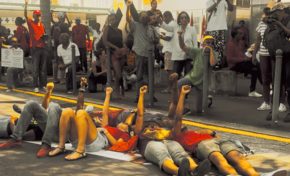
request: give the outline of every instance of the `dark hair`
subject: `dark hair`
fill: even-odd
[[[169,18],[173,19],[173,16],[171,12],[169,11],[165,11],[163,14],[163,16],[169,17]]]
[[[157,4],[157,0],[151,0],[151,4],[152,6],[153,2],[156,2]]]
[[[62,33],[59,38],[61,42],[65,39],[69,40],[70,38],[69,34],[65,33]]]
[[[21,25],[25,23],[26,22],[23,18],[19,17],[16,17],[15,22],[16,26],[17,24]]]
[[[188,23],[190,20],[190,18],[187,12],[183,11],[182,12],[178,14],[177,21],[177,22],[180,26],[181,20],[181,15],[185,14],[187,19],[188,19]]]
[[[234,38],[236,37],[240,28],[236,26],[236,27],[233,28],[231,32],[231,37]]]
[[[268,7],[266,7],[263,9],[263,13],[268,16],[270,14],[270,10],[272,10]]]

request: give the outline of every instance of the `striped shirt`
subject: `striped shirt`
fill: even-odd
[[[260,46],[258,53],[259,55],[264,56],[269,56],[269,54],[268,50],[263,44],[264,38],[264,34],[267,28],[267,26],[262,20],[258,25],[256,29],[256,30],[261,37],[261,41]]]

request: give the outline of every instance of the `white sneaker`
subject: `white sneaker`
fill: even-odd
[[[256,91],[253,91],[249,93],[248,96],[251,97],[258,97],[256,98],[262,97],[262,94],[257,93]]]
[[[39,93],[39,88],[34,88],[34,92],[37,93]]]
[[[280,103],[279,108],[279,112],[286,112],[287,111],[287,107],[282,103]]]
[[[287,170],[283,169],[279,169],[277,170],[276,170],[272,172],[266,173],[262,173],[261,176],[287,176]]]
[[[256,109],[260,111],[271,110],[271,106],[265,102],[263,102],[259,108]]]

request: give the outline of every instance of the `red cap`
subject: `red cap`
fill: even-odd
[[[41,15],[41,11],[39,10],[35,10],[34,12],[33,10],[33,15],[39,15],[40,16]]]

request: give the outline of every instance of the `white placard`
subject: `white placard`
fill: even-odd
[[[4,67],[8,67],[19,68],[23,69],[23,56],[24,58],[23,50],[20,48],[15,49],[15,48],[6,49],[2,48],[1,51],[1,66]]]

